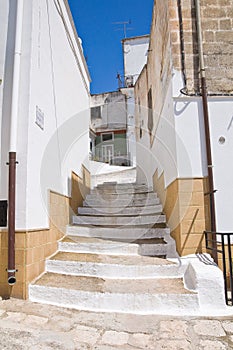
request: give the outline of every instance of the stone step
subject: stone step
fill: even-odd
[[[29,297],[31,301],[56,305],[74,309],[91,311],[114,312],[138,314],[193,314],[199,310],[199,306],[198,295],[185,289],[181,278],[161,278],[129,280],[123,279],[106,279],[93,277],[75,276],[53,273],[46,273],[37,281],[29,286]]]
[[[136,186],[122,187],[116,186],[110,187],[105,186],[101,187],[95,188],[91,190],[90,194],[100,195],[101,194],[119,194],[119,195],[127,193],[131,194],[142,193],[152,193],[153,191],[152,187],[142,186]]]
[[[101,188],[106,187],[111,188],[117,186],[124,188],[126,188],[130,186],[147,186],[144,184],[137,184],[136,182],[126,183],[118,183],[117,181],[113,181],[111,182],[103,182],[102,184],[98,184],[95,188]]]
[[[150,257],[135,255],[118,255],[120,256],[102,254],[76,253],[58,252],[58,253],[46,261],[46,271],[49,272],[73,275],[92,276],[107,278],[145,278],[163,276],[167,276],[169,277],[182,275],[182,272],[178,263],[170,262],[167,260],[155,257]]]
[[[149,199],[153,199],[157,198],[157,194],[153,192],[146,193],[142,192],[144,193],[113,193],[102,193],[98,195],[94,194],[89,194],[86,196],[86,200],[87,202],[90,200],[96,199],[103,200],[114,201],[119,198],[121,200],[127,200],[129,201],[137,199],[142,199],[146,200]]]
[[[64,239],[65,241],[60,242],[60,250],[65,251],[87,252],[100,253],[123,254],[138,254],[146,256],[158,256],[166,258],[177,258],[176,245],[174,239],[170,237],[170,229],[157,229],[133,228],[124,229],[112,228],[84,227],[80,226],[69,226],[67,229],[67,235]]]
[[[170,232],[170,228],[161,228],[139,227],[119,227],[121,228],[115,227],[100,227],[72,225],[68,225],[66,229],[66,235],[86,237],[115,240],[118,241],[126,241],[131,242],[140,239],[146,239],[163,238],[166,242],[171,239]],[[161,223],[165,223],[165,215],[161,219]]]
[[[59,242],[59,251],[67,252],[86,253],[100,254],[123,255],[138,255],[139,245],[135,243],[123,242],[119,242],[111,240],[107,240],[98,238],[76,236],[72,235],[67,235],[69,236],[64,237],[62,241]]]
[[[106,216],[110,215],[117,216],[123,216],[132,215],[136,216],[139,215],[154,214],[161,213],[162,211],[162,206],[160,205],[154,205],[156,206],[135,207],[137,208],[131,207],[112,208],[110,207],[79,207],[78,210],[78,214],[83,215]]]
[[[72,236],[66,236],[63,240],[59,242],[59,251],[65,252],[88,253],[98,254],[121,255],[137,255],[162,257],[166,257],[169,250],[169,257],[175,258],[177,256],[174,254],[175,250],[174,240],[173,247],[173,253],[171,257],[172,247],[166,247],[171,242],[166,242],[163,238],[145,239],[141,239],[137,240],[132,243],[126,242],[122,242],[110,240],[105,240],[97,238],[84,237]]]
[[[110,182],[105,182],[101,184],[99,184],[94,188],[116,188],[114,187],[124,188],[135,187],[133,188],[144,187],[151,187],[153,186],[149,186],[145,183],[141,183],[131,182],[126,183]]]
[[[116,168],[112,166],[107,166],[110,168],[106,169],[107,164],[100,163],[98,169],[99,170],[95,169],[91,176],[91,182],[94,188],[97,184],[102,184],[108,182],[115,182],[123,184],[124,183],[128,184],[129,183],[135,183],[136,181],[136,168],[129,168],[125,167],[123,171],[123,168],[122,171],[116,170],[118,171],[113,171],[112,169]]]
[[[166,221],[165,215],[161,215],[157,214],[159,215],[150,215],[128,216],[84,216],[86,215],[80,216],[73,216],[73,224],[83,225],[106,226],[124,226],[147,225],[151,225],[155,226],[157,224],[165,223]]]
[[[149,197],[141,198],[136,198],[136,199],[131,197],[123,199],[121,197],[111,198],[110,200],[105,198],[100,198],[98,197],[86,199],[83,203],[83,206],[100,207],[118,208],[127,207],[135,207],[150,206],[160,204],[160,200],[154,195],[153,197],[147,196]]]
[[[182,260],[177,256],[175,242],[170,235],[170,231],[166,226],[166,217],[162,214],[162,208],[156,194],[148,191],[144,185],[117,185],[112,183],[108,185],[99,186],[88,195],[83,208],[77,209],[80,215],[72,217],[74,225],[67,226],[67,235],[59,244],[59,251],[53,256],[46,260],[46,272],[36,281],[29,285],[29,297],[31,301],[62,306],[80,310],[129,313],[134,314],[194,315],[204,311],[206,304],[212,309],[212,304],[224,304],[223,282],[216,283],[212,281],[215,266],[201,264],[200,261],[194,263],[192,258]]]

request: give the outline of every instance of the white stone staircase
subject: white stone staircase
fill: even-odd
[[[200,297],[191,276],[196,274],[191,268],[181,264],[176,252],[174,240],[170,237],[170,231],[166,226],[166,219],[156,194],[144,185],[107,183],[93,189],[84,202],[84,206],[78,209],[78,215],[73,217],[73,224],[67,227],[67,234],[59,244],[59,251],[46,261],[46,273],[29,286],[29,297],[33,301],[57,305],[83,310],[117,312],[141,314],[197,314],[200,310]],[[185,288],[186,280],[190,283],[191,289]],[[190,271],[190,276],[186,271]]]

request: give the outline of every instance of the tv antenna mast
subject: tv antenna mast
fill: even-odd
[[[129,21],[114,22],[112,23],[123,27],[123,28],[114,29],[117,31],[117,30],[121,30],[123,29],[124,34],[124,38],[128,37],[127,36],[127,31],[129,30],[133,30],[133,28],[127,28],[128,25],[131,25],[131,20],[127,20]]]

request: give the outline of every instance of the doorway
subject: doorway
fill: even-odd
[[[114,155],[114,145],[110,144],[112,145],[102,145],[102,161],[108,163],[109,163],[112,158]]]

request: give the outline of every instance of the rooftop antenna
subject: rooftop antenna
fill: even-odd
[[[123,27],[124,34],[124,38],[128,37],[127,36],[127,30],[133,30],[133,28],[127,28],[127,26],[131,24],[131,20],[127,20],[129,21],[115,22],[112,23],[118,25],[119,25]],[[122,28],[117,28],[119,29],[115,29],[118,30],[122,30]]]

